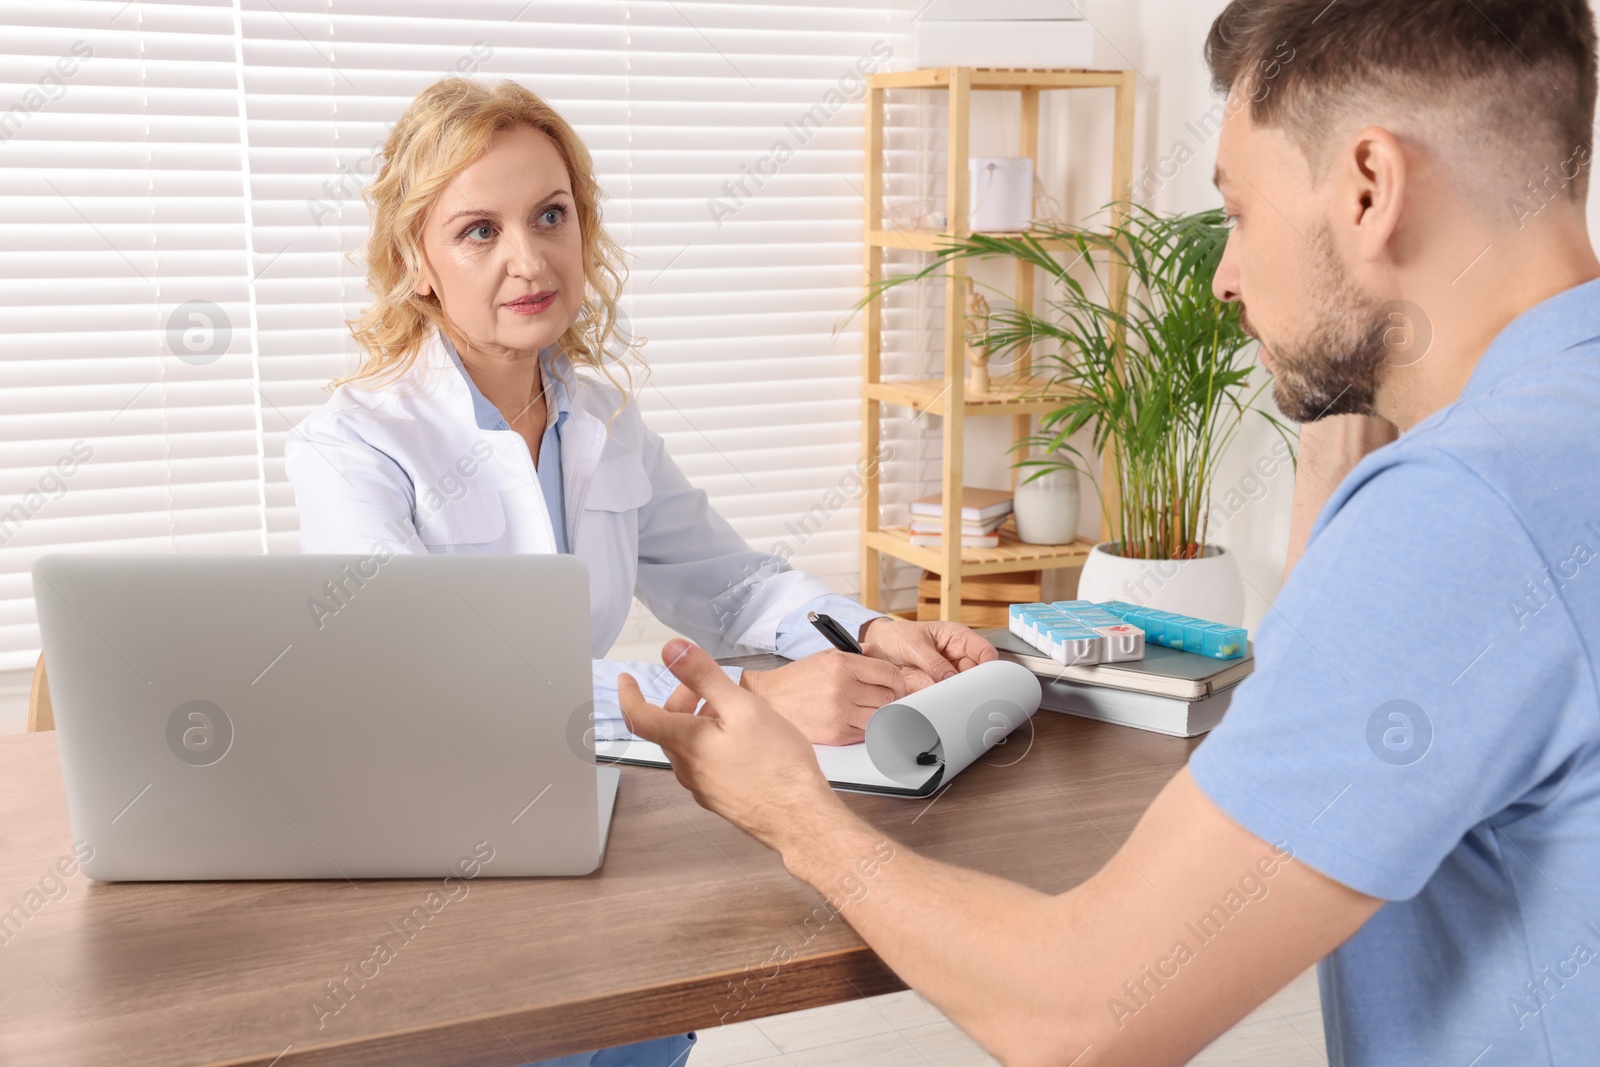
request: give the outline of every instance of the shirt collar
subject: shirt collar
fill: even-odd
[[[1481,357],[1462,393],[1469,397],[1481,397],[1489,394],[1508,377],[1528,367],[1532,360],[1561,353],[1600,337],[1600,279],[1570,289],[1525,311],[1500,333]]]
[[[554,426],[559,433],[570,413],[570,398],[566,383],[559,371],[565,362],[552,346],[541,350],[539,356],[547,403],[547,430]],[[448,336],[441,330],[439,336],[447,353],[466,385],[470,396],[476,425],[483,430],[510,430],[509,424],[495,405],[484,396],[468,372]]]

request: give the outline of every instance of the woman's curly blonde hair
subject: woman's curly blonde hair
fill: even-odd
[[[566,120],[538,96],[511,79],[489,84],[454,76],[439,81],[420,92],[387,136],[378,173],[362,194],[369,208],[370,230],[364,252],[368,287],[376,298],[355,320],[345,320],[364,355],[361,368],[329,385],[329,389],[346,383],[359,388],[382,388],[403,375],[413,364],[431,330],[449,322],[436,293],[417,295],[422,260],[421,235],[430,209],[446,184],[485,153],[493,133],[523,124],[550,136],[567,167],[581,232],[586,292],[580,315],[555,344],[576,365],[594,367],[609,376],[607,363],[624,361],[634,355],[639,340],[618,329],[618,301],[627,275],[623,252],[602,227],[600,205],[603,196],[588,149]],[[607,350],[614,341],[621,345],[620,356]]]

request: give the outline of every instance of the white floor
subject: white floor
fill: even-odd
[[[878,1067],[976,1067],[997,1063],[916,993],[909,991],[700,1031],[687,1067],[737,1067],[750,1063],[767,1067],[843,1067],[868,1063]],[[1315,970],[1307,972],[1191,1061],[1192,1067],[1326,1067],[1326,1060]]]

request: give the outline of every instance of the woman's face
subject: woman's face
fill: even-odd
[[[423,273],[419,294],[436,293],[447,316],[474,350],[534,353],[557,340],[579,316],[585,290],[581,233],[568,171],[552,139],[527,125],[497,130],[483,156],[456,176],[443,190],[430,211],[422,233]]]

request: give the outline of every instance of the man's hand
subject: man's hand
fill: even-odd
[[[759,697],[798,728],[808,740],[815,744],[846,745],[862,742],[867,721],[878,708],[904,697],[909,690],[903,673],[891,663],[830,649],[769,671],[744,670],[739,684]]]
[[[1165,787],[1111,861],[1089,880],[1058,896],[922,857],[901,845],[873,874],[870,891],[850,898],[842,915],[892,970],[1006,1063],[1180,1064],[1360,927],[1384,903],[1343,886],[1241,827],[1201,792],[1185,769]],[[667,643],[662,657],[682,685],[664,709],[647,704],[631,676],[619,678],[620,703],[630,729],[667,750],[676,777],[701,803],[779,852],[787,869],[826,895],[860,874],[859,859],[877,854],[885,835],[854,816],[826,784],[811,748],[794,725],[729,679],[705,652],[680,639]],[[1196,918],[1222,909],[1227,933],[1190,946]],[[1155,999],[1124,992],[1153,979],[1152,962],[1164,960],[1182,976],[1166,971]]]
[[[846,812],[820,771],[813,748],[801,731],[760,697],[730,680],[707,652],[688,642],[677,638],[663,646],[663,661],[682,683],[663,708],[648,704],[631,675],[619,677],[619,702],[630,730],[666,750],[678,781],[694,794],[696,801],[780,852],[794,835],[807,833],[816,818]],[[695,707],[703,698],[704,706],[694,715]]]
[[[909,691],[913,692],[984,662],[997,659],[998,654],[994,646],[965,625],[954,622],[913,622],[885,617],[872,620],[862,631],[863,651],[867,656],[889,661],[902,669]]]

